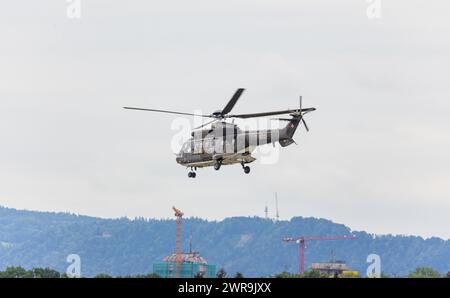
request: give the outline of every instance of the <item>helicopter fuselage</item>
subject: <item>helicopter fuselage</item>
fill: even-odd
[[[240,164],[243,166],[256,160],[251,154],[258,146],[279,142],[284,147],[293,143],[292,137],[299,123],[299,119],[294,117],[285,128],[268,130],[242,130],[236,125],[230,123],[222,122],[215,123],[210,129],[195,131],[192,134],[192,138],[185,142],[181,150],[176,158],[177,163],[183,166],[189,167],[193,169],[213,166],[217,170],[223,165]]]

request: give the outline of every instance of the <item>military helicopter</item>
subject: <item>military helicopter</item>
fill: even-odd
[[[192,170],[188,173],[188,178],[195,178],[197,169],[211,166],[217,171],[224,165],[241,164],[245,174],[250,174],[250,167],[246,165],[256,160],[251,154],[256,147],[272,143],[275,147],[275,142],[279,142],[282,147],[288,146],[294,143],[293,136],[300,123],[304,124],[306,131],[310,131],[303,117],[305,114],[317,110],[314,108],[302,108],[302,99],[300,95],[300,109],[292,109],[259,113],[241,114],[229,114],[232,110],[243,93],[245,89],[239,87],[225,107],[221,110],[216,111],[209,115],[201,115],[197,114],[164,110],[130,107],[124,107],[124,109],[165,113],[188,116],[194,116],[214,119],[196,128],[192,131],[191,138],[185,142],[176,157],[176,162],[181,165]],[[289,114],[292,118],[282,118],[274,119],[288,122],[286,126],[280,129],[243,131],[236,124],[225,122],[226,119],[245,119],[278,115]],[[203,128],[211,124],[211,128]]]

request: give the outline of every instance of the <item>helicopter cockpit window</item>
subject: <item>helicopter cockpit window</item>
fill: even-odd
[[[185,153],[191,153],[191,143],[192,142],[188,141],[184,143],[182,148],[182,152]]]

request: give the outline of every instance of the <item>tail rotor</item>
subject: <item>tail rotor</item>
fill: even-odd
[[[300,96],[299,99],[299,110],[291,114],[291,116],[296,117],[298,117],[301,122],[302,122],[305,127],[306,131],[309,132],[309,128],[303,116],[309,111],[305,111],[305,113],[302,108],[302,96]]]
[[[299,99],[299,109],[297,110],[291,110],[294,112],[289,115],[297,119],[302,122],[305,127],[306,131],[309,132],[309,128],[305,120],[304,119],[304,115],[307,113],[315,110],[315,108],[311,108],[303,109],[302,106],[302,96],[300,96]],[[294,120],[291,118],[292,119],[284,118],[274,118],[270,120],[287,121],[289,121],[287,122]]]

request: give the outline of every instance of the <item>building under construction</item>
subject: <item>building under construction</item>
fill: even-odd
[[[175,253],[164,258],[162,262],[153,264],[153,272],[164,278],[188,278],[201,277],[210,278],[215,277],[216,271],[215,265],[209,265],[205,259],[197,252],[192,252],[192,240],[191,238],[190,253],[181,253],[181,232],[183,212],[173,206],[173,211],[175,212],[176,222],[176,248]]]
[[[345,261],[337,261],[331,260],[330,262],[324,263],[312,263],[311,268],[311,269],[316,270],[323,274],[331,276],[344,276],[348,275],[349,277],[352,276],[358,276],[358,272],[352,270],[346,265]]]
[[[216,271],[215,265],[209,265],[204,258],[200,256],[198,252],[193,252],[191,253],[182,253],[180,257],[179,270],[178,276],[177,273],[177,264],[176,260],[177,258],[176,254],[173,254],[164,258],[164,261],[153,265],[153,272],[164,278],[176,277],[185,278],[192,278],[200,276],[207,278],[211,278],[215,277]]]

